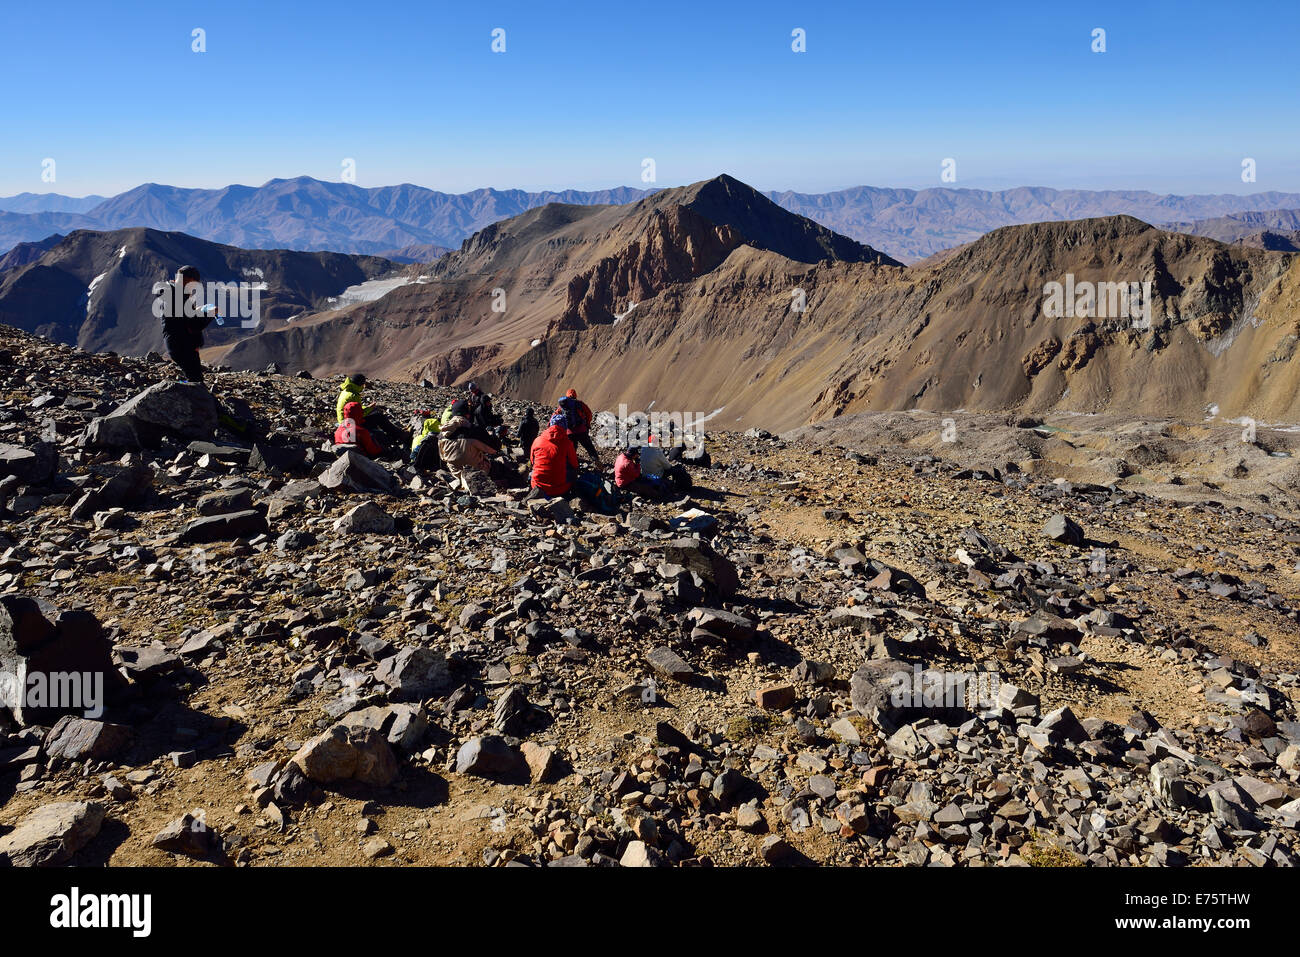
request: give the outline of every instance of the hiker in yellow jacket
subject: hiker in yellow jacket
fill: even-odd
[[[345,417],[344,410],[347,405],[354,402],[361,404],[362,412],[368,428],[384,438],[385,444],[395,447],[405,446],[410,440],[411,436],[388,419],[382,409],[376,404],[367,405],[361,402],[362,393],[368,383],[367,377],[363,374],[355,373],[346,377],[341,385],[336,407],[336,422],[342,424]]]
[[[336,406],[337,423],[342,423],[344,418],[344,409],[347,404],[353,402],[361,403],[361,394],[368,381],[364,374],[358,373],[345,377],[341,387]],[[372,415],[377,408],[373,405],[363,405],[363,411],[366,416]]]
[[[439,444],[440,422],[436,414],[428,411],[419,426],[413,421],[413,436],[410,453],[410,463],[419,471],[435,470],[441,467]]]

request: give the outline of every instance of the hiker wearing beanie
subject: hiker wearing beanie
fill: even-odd
[[[438,447],[443,463],[453,476],[453,486],[470,490],[468,478],[472,472],[478,471],[491,475],[491,461],[497,450],[474,435],[481,431],[466,418],[458,415],[451,418],[438,434]]]
[[[556,414],[564,416],[569,439],[576,446],[581,446],[588,454],[598,470],[603,470],[603,464],[590,436],[590,428],[592,421],[592,412],[586,404],[577,398],[577,392],[570,388],[557,404]]]
[[[180,371],[183,380],[203,385],[203,371],[199,351],[203,344],[203,331],[215,316],[215,311],[203,309],[196,301],[202,290],[199,271],[195,266],[185,265],[178,270],[174,279],[154,287],[162,290],[154,305],[154,314],[162,320],[164,340],[169,356]]]

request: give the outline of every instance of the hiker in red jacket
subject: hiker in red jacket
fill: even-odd
[[[373,458],[383,454],[383,449],[375,440],[364,424],[365,414],[361,402],[352,401],[345,404],[343,408],[343,418],[336,430],[334,437],[335,446],[353,445],[368,456]]]
[[[578,461],[575,448],[568,436],[565,417],[557,413],[550,421],[549,427],[533,442],[530,452],[530,460],[532,467],[529,498],[567,495],[571,489],[573,480],[577,473]]]
[[[570,388],[557,404],[556,414],[564,416],[569,439],[576,446],[580,446],[587,452],[598,470],[603,470],[603,464],[590,436],[590,429],[593,416],[587,404],[578,399],[576,390]]]

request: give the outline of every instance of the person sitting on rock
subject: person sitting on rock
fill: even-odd
[[[568,494],[577,475],[578,463],[576,449],[569,437],[565,415],[556,413],[551,419],[546,430],[541,433],[531,445],[529,455],[531,470],[529,498],[560,496]]]
[[[569,389],[557,405],[556,413],[565,416],[569,439],[576,446],[581,446],[591,458],[598,470],[603,469],[603,464],[590,436],[590,429],[592,421],[592,412],[586,404],[578,399],[575,389]]]
[[[440,431],[440,419],[431,412],[426,411],[419,414],[417,421],[413,423],[413,436],[410,453],[410,463],[418,471],[432,471],[438,469],[441,465],[440,451],[438,445],[438,439]]]
[[[383,450],[365,426],[365,411],[360,402],[353,401],[346,404],[343,409],[343,418],[337,428],[334,437],[335,450],[340,451],[348,447],[354,448],[373,458],[383,455]]]
[[[640,466],[641,448],[634,446],[629,446],[620,453],[615,462],[614,469],[616,487],[621,491],[637,494],[650,499],[663,499],[668,491],[666,484],[661,480],[652,479],[644,475]]]
[[[363,391],[368,383],[367,377],[360,373],[354,373],[344,378],[336,404],[337,423],[343,423],[345,416],[345,407],[350,403],[356,403],[361,404]],[[376,406],[372,405],[363,406],[363,411],[367,416],[376,411]]]
[[[165,344],[170,357],[181,373],[181,381],[203,384],[203,370],[199,351],[203,345],[203,332],[215,316],[215,310],[202,308],[197,299],[202,289],[199,271],[195,266],[186,265],[179,269],[174,279],[167,282],[168,286],[179,287],[179,294],[174,288],[163,293],[161,316]],[[159,314],[160,307],[155,303],[155,315]]]
[[[640,448],[639,467],[643,476],[658,484],[666,493],[671,490],[682,493],[692,487],[692,481],[689,473],[684,465],[672,461],[669,455],[656,445],[651,444]]]
[[[438,448],[444,465],[454,476],[453,486],[470,490],[468,477],[472,472],[477,471],[492,475],[492,458],[499,451],[477,437],[478,429],[464,416],[454,416],[438,433]]]

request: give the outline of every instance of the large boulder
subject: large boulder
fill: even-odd
[[[381,732],[369,727],[352,727],[336,724],[320,735],[306,742],[292,760],[310,780],[320,783],[331,783],[348,780],[355,780],[378,787],[387,787],[398,775],[397,759],[385,735]]]
[[[34,444],[29,448],[0,442],[0,478],[13,476],[23,485],[44,485],[54,477],[58,466],[58,457],[57,448],[53,443],[41,441]]]
[[[31,867],[56,866],[66,863],[74,854],[97,836],[104,820],[105,810],[101,805],[91,802],[62,802],[46,805],[30,813],[20,821],[14,830],[0,838],[0,861],[13,866]]]
[[[456,773],[491,778],[506,778],[520,774],[529,775],[529,768],[522,753],[509,745],[503,738],[495,735],[487,735],[473,738],[462,745],[457,754],[455,769]]]
[[[131,729],[123,725],[70,716],[60,718],[44,739],[43,748],[48,757],[57,757],[72,761],[89,760],[106,760],[120,753],[130,742],[132,735]]]
[[[392,492],[397,481],[387,469],[358,452],[347,450],[319,477],[319,483],[326,488],[349,492]]]
[[[51,724],[64,715],[83,713],[96,718],[105,701],[126,684],[112,661],[112,645],[94,614],[82,609],[59,610],[45,601],[17,594],[0,595],[0,706],[8,707],[20,724]]]
[[[205,387],[196,383],[170,381],[157,383],[123,403],[106,418],[110,420],[125,420],[132,423],[137,434],[146,445],[153,445],[164,433],[191,439],[210,439],[218,426],[218,407],[215,399]]]
[[[256,471],[274,473],[303,471],[307,466],[307,458],[306,449],[298,447],[288,447],[276,446],[263,443],[256,443],[249,458],[249,467]]]
[[[922,701],[915,701],[912,694],[914,673],[912,665],[893,659],[878,659],[865,662],[852,675],[850,684],[851,702],[854,709],[887,733],[892,732],[905,721],[914,720],[923,714]]]

